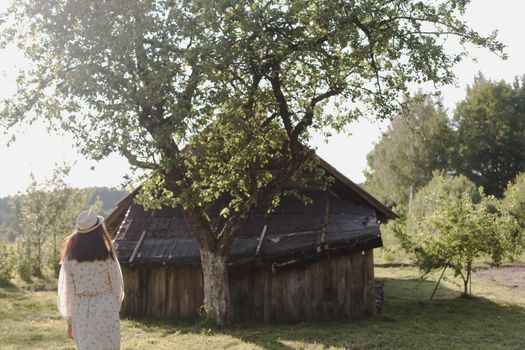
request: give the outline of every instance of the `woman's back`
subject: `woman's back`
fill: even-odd
[[[73,260],[64,260],[59,280],[58,291],[59,309],[63,310],[62,314],[70,316],[72,323],[73,335],[79,350],[120,349],[120,333],[119,312],[124,295],[122,275],[118,262],[110,258],[105,260],[86,261],[80,262]]]
[[[110,257],[109,259],[103,260],[87,261],[79,262],[75,260],[66,260],[64,263],[68,265],[69,271],[73,274],[74,278],[75,294],[102,293],[111,291],[111,274],[115,267],[114,262]]]
[[[112,243],[102,223],[103,217],[98,216],[91,211],[85,211],[80,214],[74,231],[65,241],[61,259],[62,263],[58,281],[58,308],[63,317],[68,320],[68,335],[74,339],[79,350],[120,350],[120,327],[119,312],[124,296],[124,288],[122,272],[117,258],[112,247]]]

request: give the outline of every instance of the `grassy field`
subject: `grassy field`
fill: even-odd
[[[385,301],[383,313],[369,319],[313,324],[276,325],[244,324],[221,330],[215,330],[197,325],[164,324],[146,321],[123,320],[123,349],[280,349],[284,350],[295,349],[321,350],[325,349],[525,349],[525,293],[476,278],[473,282],[474,299],[460,297],[460,287],[450,275],[439,289],[434,300],[429,300],[437,275],[425,280],[420,279],[417,270],[410,268],[376,268],[376,278],[385,282]],[[74,343],[65,336],[65,321],[60,319],[55,306],[56,293],[52,291],[27,291],[15,288],[0,289],[0,349],[75,349]]]

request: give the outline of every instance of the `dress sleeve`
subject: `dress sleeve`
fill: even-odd
[[[121,269],[120,264],[115,254],[113,254],[114,260],[110,258],[109,261],[109,266],[108,275],[110,283],[111,290],[116,300],[119,312],[125,295],[124,290],[123,276]]]
[[[68,262],[65,259],[62,264],[60,269],[57,288],[58,294],[57,300],[59,312],[65,319],[70,320],[72,316],[72,312],[73,298],[75,292],[74,277]]]

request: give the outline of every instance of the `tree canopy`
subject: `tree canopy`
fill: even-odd
[[[450,122],[439,100],[428,98],[422,99],[420,95],[416,94],[413,102],[407,105],[408,113],[394,117],[390,126],[383,136],[368,155],[368,169],[365,187],[380,198],[391,204],[407,205],[409,188],[415,192],[431,180],[433,170],[445,171],[466,176],[478,186],[483,186],[486,192],[501,198],[508,184],[516,175],[525,170],[525,93],[522,80],[516,78],[514,84],[487,80],[480,74],[475,79],[473,85],[468,88],[466,98],[459,102]]]
[[[483,186],[486,192],[501,197],[509,182],[513,180],[519,173],[525,170],[525,90],[522,80],[517,79],[513,85],[507,83],[503,81],[498,82],[487,80],[480,74],[468,89],[466,98],[458,104],[454,114],[454,122],[457,129],[457,151],[453,160],[454,166],[458,173],[465,175],[479,186]]]
[[[366,177],[365,188],[387,204],[404,205],[408,203],[410,189],[415,193],[432,179],[434,170],[450,170],[450,156],[454,143],[454,134],[449,125],[446,113],[437,99],[417,94],[414,99],[407,107],[409,113],[396,115],[378,143],[367,156],[369,170],[365,173]]]
[[[5,102],[0,121],[8,128],[41,119],[47,120],[52,127],[74,133],[81,152],[98,160],[113,152],[122,153],[134,167],[153,171],[142,188],[142,201],[149,206],[164,204],[181,205],[190,228],[200,245],[204,278],[205,305],[210,305],[219,324],[227,321],[228,300],[226,262],[233,239],[251,213],[274,203],[290,178],[300,182],[313,169],[307,145],[312,130],[329,126],[339,129],[367,112],[384,118],[399,110],[410,84],[431,81],[437,85],[450,83],[454,80],[453,66],[464,57],[470,44],[501,52],[502,47],[493,34],[484,38],[469,28],[461,18],[468,0],[449,0],[426,2],[411,0],[380,0],[338,1],[326,0],[270,1],[152,0],[146,1],[16,0],[4,16],[0,37],[3,43],[16,42],[33,64],[19,77],[17,95]],[[210,220],[212,203],[222,196],[229,199],[220,212],[224,219],[216,226]],[[454,37],[465,49],[446,53],[443,42]]]

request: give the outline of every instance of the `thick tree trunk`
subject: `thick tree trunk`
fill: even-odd
[[[212,319],[217,326],[223,326],[231,323],[231,302],[229,288],[227,263],[231,245],[225,246],[225,236],[219,236],[213,230],[209,222],[198,210],[184,210],[185,219],[193,235],[199,244],[203,277],[203,291],[204,297],[203,310],[207,318]],[[234,235],[233,230],[228,233]]]
[[[204,302],[203,309],[207,316],[214,320],[218,326],[224,326],[230,323],[232,314],[229,288],[227,256],[222,256],[215,252],[201,250],[201,259],[203,275]]]
[[[259,208],[267,208],[275,195],[279,191],[280,185],[289,179],[299,167],[300,162],[293,162],[283,171],[264,189],[259,191],[259,198],[256,203],[250,198],[243,203],[239,212],[229,218],[225,224],[219,230],[212,228],[209,220],[200,209],[190,208],[183,210],[186,221],[199,246],[203,276],[203,286],[204,302],[203,309],[207,316],[214,321],[217,326],[223,326],[229,324],[232,320],[232,310],[228,274],[228,258],[236,235],[253,212]],[[173,185],[173,192],[177,194],[177,187]]]

